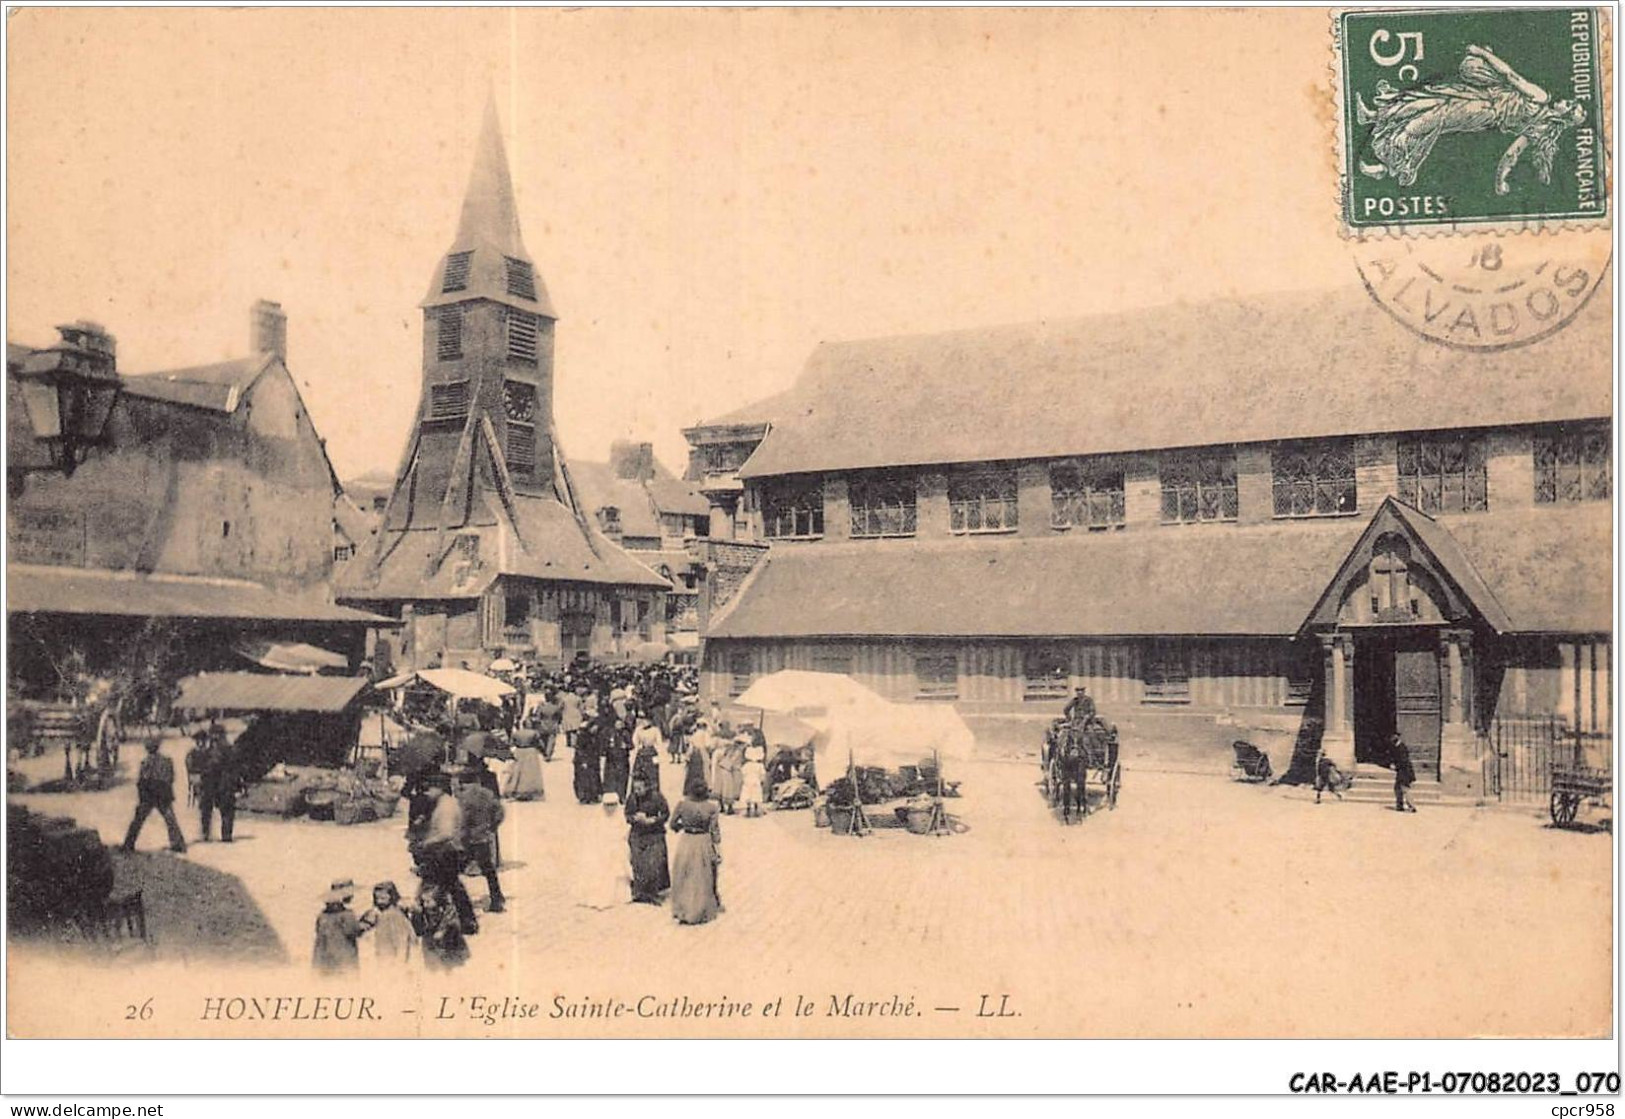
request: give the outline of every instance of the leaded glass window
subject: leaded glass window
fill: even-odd
[[[1595,500],[1608,500],[1611,496],[1611,451],[1608,427],[1603,425],[1571,429],[1562,429],[1536,436],[1533,447],[1535,487],[1535,500],[1540,503],[1570,503]]]
[[[1014,530],[1018,524],[1018,488],[1015,470],[1011,469],[976,473],[951,477],[948,486],[948,497],[950,509],[950,530],[955,533],[994,533]]]
[[[1357,493],[1353,450],[1351,442],[1340,440],[1278,445],[1272,453],[1274,512],[1275,517],[1312,517],[1351,514],[1357,512]]]
[[[917,522],[917,496],[914,476],[878,473],[853,480],[850,486],[850,529],[852,537],[911,536],[915,534]]]
[[[1050,468],[1052,503],[1052,526],[1056,528],[1084,527],[1093,530],[1120,528],[1125,524],[1125,490],[1124,473],[1121,469],[1093,468],[1068,464],[1058,464]]]
[[[1401,437],[1397,446],[1398,495],[1401,500],[1428,514],[1484,511],[1488,509],[1486,457],[1481,439],[1449,434]]]
[[[1225,449],[1170,455],[1160,465],[1163,523],[1190,523],[1237,520],[1238,508],[1235,456],[1233,449]]]
[[[800,480],[782,480],[764,485],[762,492],[763,533],[770,538],[805,538],[822,536],[824,532],[823,486],[821,478],[814,477]]]

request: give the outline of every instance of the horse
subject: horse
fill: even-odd
[[[1052,755],[1052,767],[1055,799],[1061,809],[1063,822],[1070,825],[1075,808],[1080,818],[1088,815],[1087,779],[1090,757],[1088,737],[1090,728],[1085,724],[1069,723],[1063,725]]]

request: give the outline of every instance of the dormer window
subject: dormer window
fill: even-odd
[[[529,262],[511,257],[505,257],[506,275],[506,290],[508,295],[529,300],[536,300],[536,292],[533,268]]]
[[[462,291],[467,288],[472,252],[461,252],[448,255],[444,268],[442,292],[447,293]]]

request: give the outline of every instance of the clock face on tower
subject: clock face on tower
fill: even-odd
[[[536,387],[527,383],[509,380],[504,384],[504,399],[505,413],[508,420],[518,423],[533,424],[535,420],[536,404]]]

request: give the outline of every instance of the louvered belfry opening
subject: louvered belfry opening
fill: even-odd
[[[531,300],[536,300],[536,288],[533,268],[530,262],[505,255],[506,289],[508,295]]]
[[[510,309],[508,313],[507,332],[507,355],[510,360],[534,366],[537,362],[537,343],[538,325],[537,316],[521,311]]]
[[[442,293],[460,292],[467,289],[473,252],[469,251],[450,253],[446,259],[442,287]]]
[[[422,364],[420,418],[400,492],[412,495],[389,518],[393,528],[419,528],[461,524],[494,508],[509,508],[513,494],[557,499],[555,451],[552,436],[552,334],[555,318],[545,283],[525,249],[499,121],[493,105],[487,107],[454,237],[434,266],[423,303]],[[484,490],[511,484],[514,491],[504,497]]]

